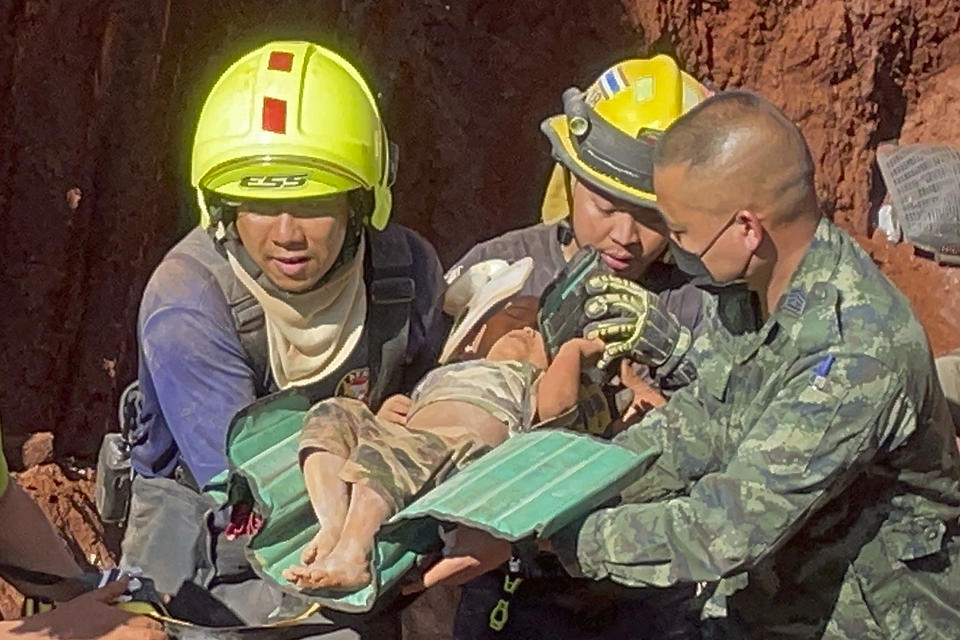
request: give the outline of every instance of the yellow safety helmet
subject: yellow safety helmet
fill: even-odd
[[[390,215],[393,168],[389,142],[373,94],[359,72],[340,55],[310,42],[276,41],[245,55],[223,73],[204,102],[193,145],[191,183],[197,191],[205,226],[212,224],[203,193],[210,191],[226,198],[271,200],[319,197],[361,189],[373,192],[373,205],[369,223],[379,230],[386,225]]]
[[[543,202],[542,217],[545,223],[555,223],[568,217],[572,208],[570,188],[571,174],[580,180],[625,201],[644,206],[653,206],[656,201],[652,184],[653,155],[659,135],[677,118],[710,95],[709,90],[679,68],[673,59],[664,54],[648,59],[631,59],[620,62],[606,71],[584,92],[576,88],[567,89],[563,95],[564,113],[544,120],[540,127],[551,142],[553,156],[557,163],[551,176]]]

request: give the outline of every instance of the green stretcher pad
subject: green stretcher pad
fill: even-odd
[[[248,544],[247,556],[257,575],[306,600],[341,611],[364,612],[372,608],[379,594],[393,586],[424,554],[440,550],[439,523],[457,523],[485,530],[497,537],[513,541],[532,536],[547,537],[614,497],[647,469],[659,453],[653,449],[639,454],[599,439],[566,431],[546,429],[516,435],[395,515],[381,528],[371,563],[373,582],[357,592],[302,591],[283,578],[282,570],[299,563],[302,550],[319,530],[298,463],[299,434],[310,402],[295,392],[285,391],[258,401],[237,415],[228,433],[227,453],[230,464],[227,505],[252,500],[264,523]]]
[[[617,495],[628,484],[636,480],[655,458],[657,451],[651,450],[639,455],[623,447],[588,436],[566,431],[545,429],[516,435],[435,489],[426,494],[391,519],[390,525],[427,517],[444,522],[454,522],[485,530],[499,538],[515,541],[531,536],[549,537],[578,518]]]

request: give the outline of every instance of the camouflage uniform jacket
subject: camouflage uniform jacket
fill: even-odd
[[[696,339],[693,354],[701,377],[615,440],[638,451],[655,444],[663,453],[652,470],[623,495],[623,504],[595,512],[553,538],[554,547],[569,572],[639,587],[694,582],[710,583],[704,616],[726,616],[720,627],[735,637],[858,638],[956,637],[960,629],[960,537],[956,536],[960,501],[958,452],[924,332],[908,302],[850,237],[825,218],[777,307],[759,331],[735,337],[719,328]]]

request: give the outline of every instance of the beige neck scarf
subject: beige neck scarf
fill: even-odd
[[[340,267],[327,283],[317,289],[292,296],[292,303],[270,295],[228,252],[228,258],[235,274],[259,302],[264,310],[270,366],[277,385],[282,389],[310,384],[331,374],[345,362],[360,340],[366,315],[366,294],[363,276],[364,244],[362,238],[356,254],[351,262]]]

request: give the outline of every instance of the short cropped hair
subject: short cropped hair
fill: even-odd
[[[801,191],[814,194],[814,165],[808,146],[797,126],[772,104],[758,95],[747,91],[737,90],[718,93],[698,105],[672,124],[659,141],[654,163],[658,167],[680,164],[688,165],[688,174],[696,178],[703,177],[723,178],[732,170],[728,163],[733,153],[739,168],[747,157],[747,166],[782,184],[770,184],[771,190],[770,196],[776,198],[787,188],[796,195],[796,187],[802,187]],[[769,142],[758,143],[756,137],[748,134],[759,129],[764,131]],[[774,179],[767,169],[776,170],[780,175]],[[750,156],[735,157],[738,152]],[[747,176],[730,176],[740,178]]]

